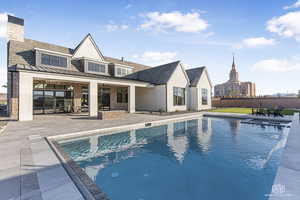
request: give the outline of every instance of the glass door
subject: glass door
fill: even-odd
[[[46,114],[55,113],[55,106],[56,108],[55,100],[54,91],[44,91],[44,113]]]
[[[98,104],[99,110],[110,110],[110,88],[99,88],[98,93]]]

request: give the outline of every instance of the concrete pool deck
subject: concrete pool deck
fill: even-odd
[[[0,196],[4,199],[61,199],[83,199],[77,188],[71,180],[57,158],[47,144],[43,137],[62,135],[77,132],[91,131],[97,129],[116,127],[170,119],[175,119],[179,117],[188,117],[194,115],[211,115],[207,111],[200,113],[193,113],[174,115],[161,116],[157,115],[141,114],[130,114],[125,119],[111,120],[99,120],[85,116],[77,115],[54,115],[36,116],[35,121],[21,122],[9,122],[6,128],[0,136],[0,154],[1,158],[0,167]],[[227,114],[227,117],[244,118],[248,118],[251,116],[235,114]],[[300,157],[300,148],[295,153],[293,150],[291,155]],[[299,145],[299,138],[291,142]],[[291,186],[300,186],[300,181]],[[300,127],[294,127],[297,133],[300,129]],[[219,117],[226,117],[223,112]],[[286,184],[287,191],[292,192]],[[214,112],[213,116],[218,116]],[[290,135],[298,135],[294,133]],[[289,199],[287,198],[279,198],[282,199]],[[300,178],[294,181],[300,180]]]

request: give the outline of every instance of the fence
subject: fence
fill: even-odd
[[[289,108],[295,108],[300,109],[300,98],[292,97],[257,97],[255,98],[214,98],[212,101],[212,106],[215,107],[251,107],[255,108],[259,107],[272,108],[278,107]]]

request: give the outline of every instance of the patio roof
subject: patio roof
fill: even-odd
[[[150,82],[138,80],[126,77],[117,77],[102,75],[95,74],[82,72],[69,70],[56,68],[56,67],[39,66],[21,65],[18,64],[9,68],[8,70],[12,72],[15,71],[27,71],[40,72],[57,74],[61,74],[74,76],[78,76],[95,78],[113,80],[124,80],[138,82],[144,83],[148,83]]]

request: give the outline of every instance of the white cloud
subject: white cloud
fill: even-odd
[[[241,42],[233,45],[232,47],[235,49],[248,48],[257,48],[267,46],[271,46],[276,44],[275,40],[273,39],[268,39],[264,37],[252,37],[254,38],[249,38],[245,39]]]
[[[124,24],[123,25],[119,25],[112,23],[105,25],[105,27],[106,31],[110,32],[122,30],[125,30],[129,28],[129,26]]]
[[[300,7],[300,0],[297,1],[297,2],[292,5],[283,7],[283,9],[287,10],[288,9],[292,9]]]
[[[270,59],[262,60],[256,63],[252,66],[252,69],[257,71],[274,72],[287,72],[300,71],[300,58],[296,57],[294,57],[288,60],[286,59]]]
[[[208,22],[200,17],[200,13],[195,11],[190,12],[185,14],[178,11],[174,11],[172,12],[165,13],[155,12],[150,12],[143,15],[146,19],[144,23],[140,25],[140,28],[146,30],[154,30],[158,32],[165,32],[168,30],[174,30],[178,32],[187,32],[198,33],[207,29],[209,25]]]
[[[271,32],[276,33],[281,36],[289,38],[295,38],[299,43],[300,41],[300,11],[296,12],[290,12],[286,14],[279,17],[275,17],[268,21],[267,23],[267,27],[266,29]]]
[[[5,13],[0,13],[0,38],[6,38],[6,34],[7,20],[7,14]]]
[[[163,64],[174,61],[177,55],[177,53],[175,52],[161,52],[147,51],[140,55],[138,54],[134,54],[132,57],[149,65],[156,65]]]

